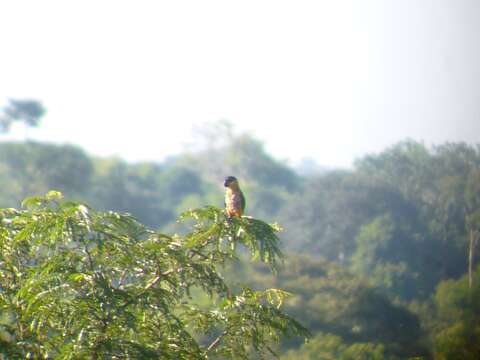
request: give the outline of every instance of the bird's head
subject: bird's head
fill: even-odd
[[[224,185],[226,187],[238,187],[238,179],[233,176],[229,176],[225,178]]]

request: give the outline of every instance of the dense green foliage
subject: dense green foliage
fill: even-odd
[[[262,354],[269,351],[272,341],[282,335],[306,335],[305,329],[279,309],[287,293],[277,289],[255,291],[245,287],[238,291],[232,291],[217,269],[234,259],[236,246],[241,244],[255,257],[275,268],[279,252],[275,228],[255,218],[227,220],[221,209],[212,207],[190,211],[182,216],[182,220],[192,219],[192,230],[183,237],[167,235],[149,230],[131,217],[112,212],[102,213],[77,203],[63,201],[59,192],[50,192],[44,197],[27,198],[23,203],[26,210],[5,209],[0,212],[1,227],[0,234],[0,351],[11,358],[60,358],[65,359],[102,358],[202,359],[219,355],[231,358],[244,358],[255,353]],[[190,293],[193,289],[207,293],[212,298],[212,307],[200,308],[191,301]]]
[[[318,333],[310,342],[304,345],[297,351],[290,350],[285,355],[280,358],[283,360],[311,360],[315,359],[330,360],[386,360],[390,358],[385,352],[383,346],[381,345],[370,343],[357,343],[350,345],[345,344],[341,338],[337,336],[329,334]]]
[[[280,219],[285,228],[291,246],[299,251],[306,249],[332,261],[343,263],[359,274],[366,276],[388,293],[406,300],[429,297],[439,280],[460,276],[468,270],[469,231],[474,231],[477,237],[479,228],[478,213],[480,154],[477,149],[461,144],[448,144],[429,150],[420,143],[404,142],[377,156],[370,156],[358,161],[353,172],[332,173],[310,180],[301,196],[291,202],[291,206],[285,208]]]
[[[378,154],[358,159],[353,169],[324,172],[302,176],[286,165],[268,155],[261,142],[247,135],[222,134],[218,136],[222,141],[191,153],[185,153],[162,163],[129,164],[119,159],[101,159],[90,157],[78,148],[34,143],[15,144],[9,143],[0,144],[0,207],[15,207],[23,197],[57,188],[71,198],[87,202],[97,209],[127,212],[151,228],[183,234],[189,231],[190,223],[179,224],[174,221],[181,212],[210,204],[221,207],[223,200],[222,177],[235,174],[240,180],[248,202],[247,215],[279,222],[285,230],[280,234],[286,259],[285,264],[274,277],[263,267],[237,264],[224,275],[237,285],[238,292],[244,283],[253,288],[282,288],[294,294],[285,304],[285,311],[308,326],[314,335],[310,343],[303,345],[297,340],[284,341],[279,349],[286,357],[303,359],[354,358],[364,359],[417,357],[440,359],[479,358],[478,303],[479,273],[474,271],[479,260],[477,245],[480,232],[480,148],[460,143],[449,143],[430,148],[421,143],[410,141],[400,143]],[[193,296],[204,305],[211,301],[192,290]]]
[[[480,352],[480,344],[479,340],[480,330],[480,284],[478,280],[473,288],[469,288],[467,275],[457,280],[448,280],[439,284],[433,298],[433,313],[435,321],[429,325],[433,327],[431,331],[432,335],[433,348],[435,353],[439,359],[478,359]],[[477,267],[476,278],[480,278],[480,267]]]
[[[393,358],[404,358],[410,356],[423,355],[428,352],[421,340],[421,330],[418,318],[403,306],[393,303],[384,295],[365,281],[354,276],[346,269],[322,260],[317,260],[301,255],[290,254],[283,269],[274,276],[261,266],[252,267],[245,263],[243,271],[232,271],[237,279],[241,273],[243,281],[252,281],[260,288],[282,288],[295,295],[286,301],[285,311],[303,323],[315,334],[332,335],[354,347],[366,343],[375,344],[382,348],[382,352]],[[302,344],[297,341],[292,341],[284,347],[295,347]],[[312,344],[305,347],[311,349]]]

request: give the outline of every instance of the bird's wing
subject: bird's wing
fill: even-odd
[[[246,200],[244,195],[242,191],[240,191],[241,206],[242,214],[244,213],[246,206]]]

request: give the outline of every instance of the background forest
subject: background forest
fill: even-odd
[[[429,147],[419,142],[407,140],[375,154],[358,159],[351,170],[322,169],[316,166],[293,168],[267,153],[261,141],[248,134],[236,134],[227,123],[218,123],[207,130],[202,148],[175,156],[161,163],[129,163],[117,158],[100,158],[89,156],[79,147],[26,141],[0,143],[0,208],[18,207],[23,198],[55,189],[63,193],[66,198],[84,202],[99,210],[112,210],[129,213],[151,228],[180,233],[183,229],[176,221],[179,214],[189,209],[208,205],[223,206],[222,177],[233,174],[239,179],[247,199],[247,214],[271,222],[278,222],[284,230],[280,235],[286,262],[277,275],[271,275],[266,267],[240,261],[225,273],[226,278],[258,288],[269,287],[285,289],[295,295],[286,302],[286,311],[310,329],[312,337],[308,344],[296,339],[282,341],[280,351],[282,359],[395,359],[411,357],[441,359],[478,359],[480,354],[480,267],[476,266],[478,256],[475,247],[480,233],[480,147],[459,143],[447,143]]]

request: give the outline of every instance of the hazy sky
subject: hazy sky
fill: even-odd
[[[278,158],[296,161],[303,157],[313,157],[320,165],[349,166],[354,158],[377,151],[408,137],[431,144],[447,141],[480,142],[480,0],[415,0],[247,1],[218,0],[130,1],[9,0],[0,2],[0,105],[7,97],[40,99],[49,110],[40,128],[29,132],[32,139],[79,144],[90,153],[100,155],[119,155],[129,160],[162,160],[165,156],[180,152],[191,139],[194,125],[228,118],[241,131],[249,131],[266,143],[268,151]],[[21,138],[23,131],[14,131],[10,138]]]

